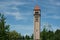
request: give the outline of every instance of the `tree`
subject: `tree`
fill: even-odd
[[[21,37],[21,34],[17,33],[14,29],[14,31],[11,31],[9,34],[9,40],[17,40],[21,39],[22,35]]]
[[[44,28],[42,32],[41,33],[41,39],[44,40],[53,40],[54,39],[54,35],[53,31],[51,31],[50,27],[51,29],[51,25],[46,25],[48,26],[44,25]]]
[[[57,29],[55,33],[55,40],[60,40],[60,30]]]
[[[25,37],[25,40],[30,40],[30,38],[27,34]]]
[[[0,13],[0,39],[3,40],[7,40],[8,38],[9,27],[10,26],[5,24],[6,22],[5,21],[6,19],[3,14]]]
[[[31,40],[33,40],[33,35],[32,33]]]
[[[41,31],[41,35],[42,39],[41,37],[42,40],[47,40],[47,32],[45,28],[44,28],[42,32]]]
[[[47,34],[47,39],[50,40],[54,40],[54,32],[52,31],[48,31]]]

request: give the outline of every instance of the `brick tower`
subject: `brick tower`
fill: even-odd
[[[40,13],[40,9],[38,5],[36,5],[34,9],[34,40],[40,40],[40,18],[41,14]]]

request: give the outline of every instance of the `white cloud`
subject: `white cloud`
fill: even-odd
[[[26,4],[30,4],[25,2],[20,2],[20,1],[9,1],[8,2],[6,1],[5,2],[3,1],[3,2],[0,2],[0,10],[3,13],[8,15],[11,15],[14,16],[16,20],[21,20],[21,19],[24,19],[24,20],[27,19],[25,16],[22,16],[26,14],[20,13],[20,11],[19,11],[21,9],[17,8],[18,4],[19,6],[26,5]],[[23,15],[22,15],[23,14]]]
[[[17,6],[20,6],[28,4],[25,2],[13,1],[8,1],[10,2],[4,1],[6,2],[2,1],[4,2],[0,2],[0,11],[4,11],[2,12],[13,10],[19,11],[18,10]]]
[[[46,18],[58,19],[60,19],[60,16],[53,15],[51,16],[47,16]]]
[[[31,35],[33,32],[33,26],[31,25],[22,25],[18,24],[16,25],[11,25],[10,27],[10,31],[13,31],[14,30],[24,35],[24,37],[27,33],[27,35]]]
[[[21,15],[23,13],[20,13],[18,8],[16,7],[19,5],[24,5],[28,3],[26,3],[15,1],[11,1],[9,2],[0,2],[0,7],[1,9],[0,10],[3,10],[1,12],[5,14],[6,15],[10,15],[14,16],[16,20],[19,20],[24,19],[26,18]]]
[[[60,29],[60,26],[56,25],[53,25],[52,27],[54,32],[55,31],[58,29]]]
[[[6,2],[8,1],[4,2],[0,2],[0,5],[8,5],[6,6],[11,5],[24,5],[28,3],[22,2],[14,1]]]
[[[12,7],[12,9],[18,10],[18,8],[16,7]]]
[[[30,19],[31,20],[32,20],[33,16],[31,19],[30,18],[31,15],[32,17],[32,13],[31,12],[23,13],[18,12],[20,11],[14,12],[6,12],[5,10],[4,14],[8,16],[13,16],[17,21],[20,20],[28,21]],[[28,17],[29,17],[29,18],[28,19]]]
[[[54,15],[54,16],[51,17],[55,19],[60,19],[60,16],[58,16]]]
[[[49,0],[51,4],[58,6],[60,6],[60,1],[58,0]]]
[[[57,2],[56,5],[59,6],[60,6],[60,2]]]
[[[56,15],[47,15],[49,16],[46,15],[44,16],[42,16],[42,18],[46,18],[55,19],[60,19],[60,16]]]
[[[44,23],[42,23],[41,27],[42,31],[44,27],[45,28],[48,30],[55,31],[58,29],[60,29],[60,26],[58,25],[53,24],[48,22]]]
[[[17,29],[20,30],[18,29],[23,30],[32,30],[33,28],[33,26],[31,25],[23,25],[17,24],[19,25],[11,25],[11,29],[13,27],[15,28],[11,30]]]
[[[24,19],[22,15],[20,14],[22,13],[16,12],[6,12],[3,14],[8,15],[13,15],[11,16],[15,17],[16,20],[20,20]]]

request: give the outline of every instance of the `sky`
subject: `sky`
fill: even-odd
[[[16,30],[17,32],[22,34],[23,35],[27,35],[25,34],[30,35],[33,33],[33,30],[34,25],[33,20],[34,20],[33,17],[34,19],[33,13],[34,15],[34,11],[33,10],[36,5],[40,5],[39,6],[41,10],[41,23],[40,21],[41,24],[40,29],[41,31],[44,27],[44,25],[47,26],[48,30],[50,29],[54,31],[58,29],[60,29],[60,0],[0,0],[0,13],[3,13],[7,19],[6,20],[6,24],[8,25],[9,23],[10,27],[10,31]],[[51,27],[50,28],[50,26],[51,26]]]

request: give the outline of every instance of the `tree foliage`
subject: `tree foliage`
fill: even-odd
[[[0,13],[0,39],[3,40],[7,40],[8,38],[9,26],[10,25],[6,25],[5,19],[6,19],[3,14]]]

